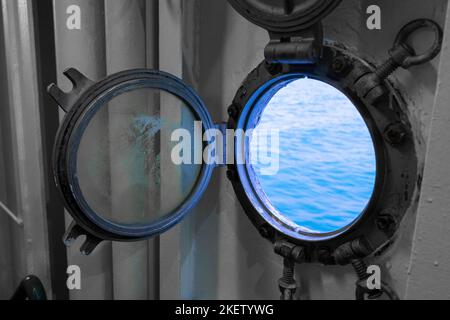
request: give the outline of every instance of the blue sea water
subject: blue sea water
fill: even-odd
[[[253,167],[263,191],[280,216],[285,217],[304,230],[316,234],[334,232],[349,225],[359,217],[366,207],[373,193],[376,174],[376,161],[373,143],[366,124],[352,102],[342,93],[330,85],[311,79],[302,79],[291,83],[276,94],[267,106],[253,135],[260,138],[251,140],[250,151]],[[273,151],[266,133],[274,129],[279,131],[279,150]],[[267,164],[275,160],[280,163],[277,173],[267,175]],[[267,138],[267,143],[262,143],[261,137]]]

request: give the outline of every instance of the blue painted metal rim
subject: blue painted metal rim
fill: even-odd
[[[251,165],[247,160],[249,159],[249,152],[248,141],[245,137],[243,142],[239,137],[236,141],[235,149],[236,155],[244,151],[245,164],[238,164],[236,165],[239,178],[250,202],[254,208],[263,219],[279,232],[293,239],[310,242],[316,242],[330,240],[338,237],[352,228],[365,216],[367,209],[374,200],[375,197],[376,183],[371,197],[366,207],[352,223],[334,232],[326,233],[311,233],[296,225],[287,219],[281,218],[282,214],[277,211],[270,202],[263,190],[259,190],[257,180],[253,169]],[[237,124],[237,129],[246,132],[256,127],[259,118],[269,102],[278,91],[290,83],[300,79],[309,78],[326,83],[336,88],[348,97],[346,93],[332,84],[319,77],[315,77],[309,74],[293,73],[272,79],[260,87],[251,97],[244,108]],[[374,143],[374,149],[377,153],[377,149]],[[380,174],[377,169],[376,175]]]
[[[95,114],[111,99],[126,92],[142,89],[157,89],[169,92],[184,101],[203,124],[203,129],[206,131],[215,127],[210,115],[202,101],[192,88],[188,86],[180,79],[170,74],[160,71],[136,70],[136,77],[127,80],[112,87],[101,93],[90,102],[83,115],[78,121],[78,126],[70,136],[67,161],[69,169],[67,175],[73,197],[84,215],[96,226],[112,234],[135,238],[147,238],[158,235],[168,230],[180,222],[193,208],[199,202],[209,183],[215,166],[209,162],[203,164],[200,175],[194,188],[184,202],[178,208],[152,223],[144,225],[124,225],[112,222],[98,215],[89,205],[84,197],[79,184],[77,174],[77,155],[83,134]]]

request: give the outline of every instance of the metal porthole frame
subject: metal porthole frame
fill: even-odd
[[[77,183],[76,166],[76,154],[84,130],[98,109],[103,106],[103,102],[128,91],[144,88],[164,90],[176,96],[186,103],[202,123],[205,132],[215,127],[207,110],[202,101],[194,91],[179,79],[165,72],[143,69],[125,71],[112,75],[97,83],[90,81],[75,69],[69,69],[64,74],[75,84],[72,93],[64,93],[53,84],[49,89],[49,93],[67,113],[58,133],[54,148],[53,161],[54,178],[70,214],[75,221],[68,233],[73,235],[66,235],[66,242],[69,242],[81,234],[91,237],[91,242],[99,242],[103,240],[118,241],[137,241],[149,238],[167,231],[183,219],[199,201],[210,181],[215,166],[204,162],[196,185],[183,204],[174,211],[153,223],[146,226],[123,226],[106,220],[96,214],[87,204]]]
[[[280,221],[275,218],[257,192],[253,189],[248,177],[249,164],[238,164],[236,157],[235,164],[228,165],[228,176],[232,183],[236,194],[246,214],[263,237],[274,243],[284,241],[303,247],[305,251],[305,262],[319,262],[325,264],[340,264],[335,258],[335,254],[342,246],[354,243],[362,244],[365,248],[364,257],[371,255],[391,242],[403,218],[413,201],[420,183],[419,163],[416,150],[415,137],[405,103],[398,91],[387,80],[385,83],[388,93],[384,98],[373,102],[359,96],[354,85],[363,76],[376,71],[371,64],[337,44],[329,43],[323,46],[323,55],[318,63],[305,65],[295,64],[271,64],[265,61],[249,74],[238,91],[230,108],[228,128],[236,130],[245,128],[250,114],[262,99],[267,99],[284,82],[307,77],[322,81],[333,86],[342,92],[353,102],[366,122],[373,139],[377,157],[377,173],[375,189],[370,203],[357,221],[350,226],[333,234],[319,235],[307,234],[303,232],[286,232]],[[242,141],[237,140],[235,148],[236,153],[243,148]]]

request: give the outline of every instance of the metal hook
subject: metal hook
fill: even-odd
[[[442,48],[443,40],[443,31],[441,27],[434,21],[427,19],[419,19],[411,22],[402,28],[395,39],[394,48],[392,51],[395,51],[395,48],[401,46],[406,46],[410,48],[407,44],[408,39],[417,31],[421,29],[431,29],[435,35],[435,39],[432,47],[428,49],[425,53],[418,55],[415,52],[412,48],[412,55],[405,58],[400,65],[402,68],[407,69],[414,66],[426,63],[434,59],[440,52]]]

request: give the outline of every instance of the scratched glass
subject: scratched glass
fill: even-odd
[[[167,92],[153,89],[140,89],[122,94],[101,107],[90,122],[82,137],[77,158],[77,172],[78,182],[86,204],[100,217],[110,222],[126,226],[144,226],[155,222],[179,208],[195,187],[201,171],[201,164],[175,164],[171,157],[172,150],[180,141],[172,142],[171,136],[175,129],[183,129],[193,132],[196,118],[193,112],[182,100]]]

